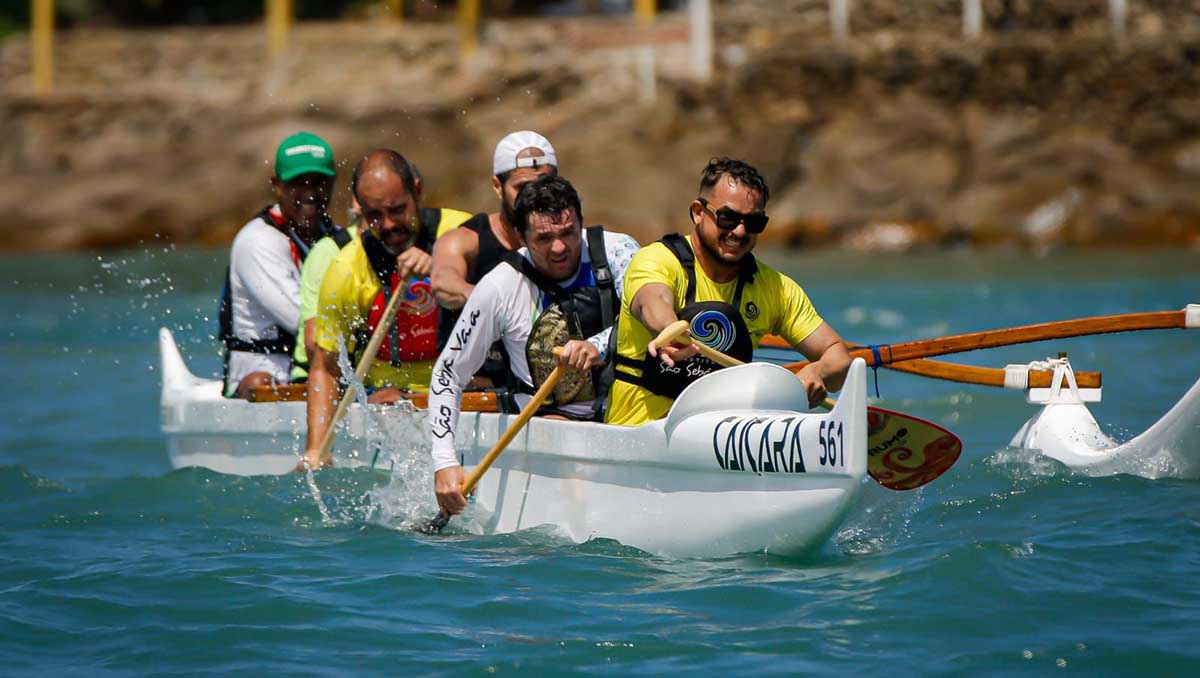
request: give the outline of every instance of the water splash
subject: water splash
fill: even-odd
[[[1071,472],[1066,466],[1034,449],[1007,446],[997,451],[986,460],[988,464],[1000,469],[1015,480],[1029,481],[1056,476]]]
[[[913,519],[918,509],[923,492],[922,490],[898,492],[885,489],[872,480],[866,479],[858,500],[840,529],[835,534],[833,541],[841,551],[849,555],[868,555],[882,552],[893,546],[907,536]]]
[[[364,413],[365,431],[363,437],[363,449],[373,457],[372,468],[389,471],[389,484],[369,490],[352,502],[345,513],[335,518],[323,503],[321,493],[310,471],[308,475],[310,493],[328,523],[333,524],[350,519],[376,523],[388,527],[407,529],[423,526],[437,510],[432,489],[432,464],[425,412],[416,410],[410,402],[403,401],[394,405],[369,404],[365,384],[356,376],[344,339],[339,336],[337,360],[348,390]],[[343,425],[341,435],[351,437],[355,435]]]
[[[438,512],[433,490],[432,461],[426,413],[415,409],[409,402],[388,409],[385,417],[381,411],[370,411],[372,428],[379,431],[380,459],[376,464],[390,466],[391,472],[388,484],[377,488],[368,493],[368,499],[373,509],[372,522],[387,527],[399,529],[420,529]]]
[[[327,525],[331,525],[335,523],[331,514],[322,497],[322,493],[316,483],[312,468],[305,468],[305,481],[308,488],[321,515],[323,524]]]

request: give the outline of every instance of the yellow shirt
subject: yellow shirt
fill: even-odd
[[[800,344],[824,322],[800,286],[793,280],[758,261],[754,280],[743,287],[741,314],[750,332],[752,345],[756,348],[764,334],[778,334],[794,345]],[[638,250],[626,271],[618,329],[617,351],[620,355],[639,361],[644,358],[647,345],[655,336],[631,315],[630,305],[637,292],[648,283],[664,283],[674,291],[676,313],[684,307],[687,289],[687,276],[682,264],[664,244],[657,242]],[[673,402],[671,398],[655,395],[643,387],[617,380],[612,384],[607,405],[606,423],[633,426],[666,416]],[[736,279],[726,283],[717,283],[710,279],[697,261],[695,268],[696,285],[695,302],[721,301],[731,304],[738,284]],[[618,370],[640,376],[640,369],[617,366]]]
[[[340,251],[329,266],[321,285],[315,320],[315,342],[320,348],[335,354],[339,353],[339,339],[343,340],[347,351],[353,356],[370,341],[366,331],[370,309],[381,288],[378,278],[371,266],[361,238],[357,238]],[[399,367],[377,360],[372,363],[364,381],[366,386],[374,388],[389,387],[422,391],[427,390],[431,380],[433,360],[408,362]],[[438,231],[440,234],[465,222],[472,215],[457,210],[443,209]]]
[[[326,236],[313,245],[304,261],[301,271],[300,322],[297,332],[297,340],[293,354],[292,375],[293,382],[297,383],[307,378],[307,370],[300,365],[308,365],[304,339],[305,334],[304,329],[306,321],[315,318],[319,293],[324,276],[332,261],[341,250],[332,236]],[[352,241],[358,238],[358,226],[350,226],[345,229]]]

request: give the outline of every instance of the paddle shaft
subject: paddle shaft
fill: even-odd
[[[460,487],[461,492],[465,497],[474,489],[483,475],[534,415],[556,386],[563,374],[563,366],[556,366],[547,377],[545,381],[509,427],[477,465]],[[438,533],[447,525],[451,517],[445,510],[441,510],[422,530],[427,533]],[[561,348],[555,348],[556,355],[560,352]]]
[[[556,366],[548,376],[546,380],[534,395],[531,401],[521,410],[516,419],[482,459],[462,485],[461,491],[464,496],[470,493],[483,475],[534,415],[556,386],[563,374],[563,366]]]
[[[902,361],[988,348],[1080,336],[1141,330],[1187,328],[1185,310],[1113,315],[1043,323],[885,345],[878,348],[879,360],[871,348],[854,349],[850,356],[864,358],[869,366],[884,365]],[[795,362],[783,366],[792,371],[802,369],[808,362]]]
[[[395,318],[408,281],[406,279],[392,294],[383,314],[370,339],[364,353],[355,370],[356,383],[362,383],[372,364]],[[323,464],[331,455],[332,448],[336,435],[336,425],[346,413],[353,398],[351,392],[354,384],[350,384],[341,398],[323,439],[320,458]]]

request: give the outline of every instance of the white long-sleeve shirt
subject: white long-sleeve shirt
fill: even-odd
[[[230,292],[233,334],[244,340],[277,339],[279,326],[294,333],[299,324],[300,290],[300,268],[289,237],[257,217],[242,227],[233,241],[230,258]],[[263,354],[233,351],[229,360],[229,384],[235,385],[248,374],[255,371],[265,371],[272,374],[278,382],[285,383],[290,379],[291,355]]]
[[[507,264],[497,266],[478,282],[467,301],[447,343],[435,364],[430,388],[428,408],[432,442],[432,453],[435,471],[459,464],[454,447],[454,436],[460,412],[462,390],[485,361],[489,347],[498,339],[503,341],[510,359],[510,367],[515,377],[527,385],[533,386],[525,350],[530,332],[543,307],[542,294],[536,284]],[[622,295],[625,269],[640,246],[631,236],[605,231],[604,240],[609,266],[614,279],[618,303]],[[587,339],[600,350],[601,359],[606,360],[610,327]],[[581,269],[590,257],[585,237],[581,257]],[[579,275],[578,270],[575,276],[558,284],[568,289]],[[518,253],[529,260],[527,248],[521,248]]]

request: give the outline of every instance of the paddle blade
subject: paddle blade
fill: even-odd
[[[440,511],[438,515],[432,519],[425,525],[416,529],[423,534],[439,534],[448,523],[450,519],[450,515],[444,511]]]
[[[875,407],[868,407],[868,473],[885,488],[899,491],[916,489],[936,479],[948,470],[960,457],[963,448],[961,440],[948,430],[925,420],[902,413]]]

